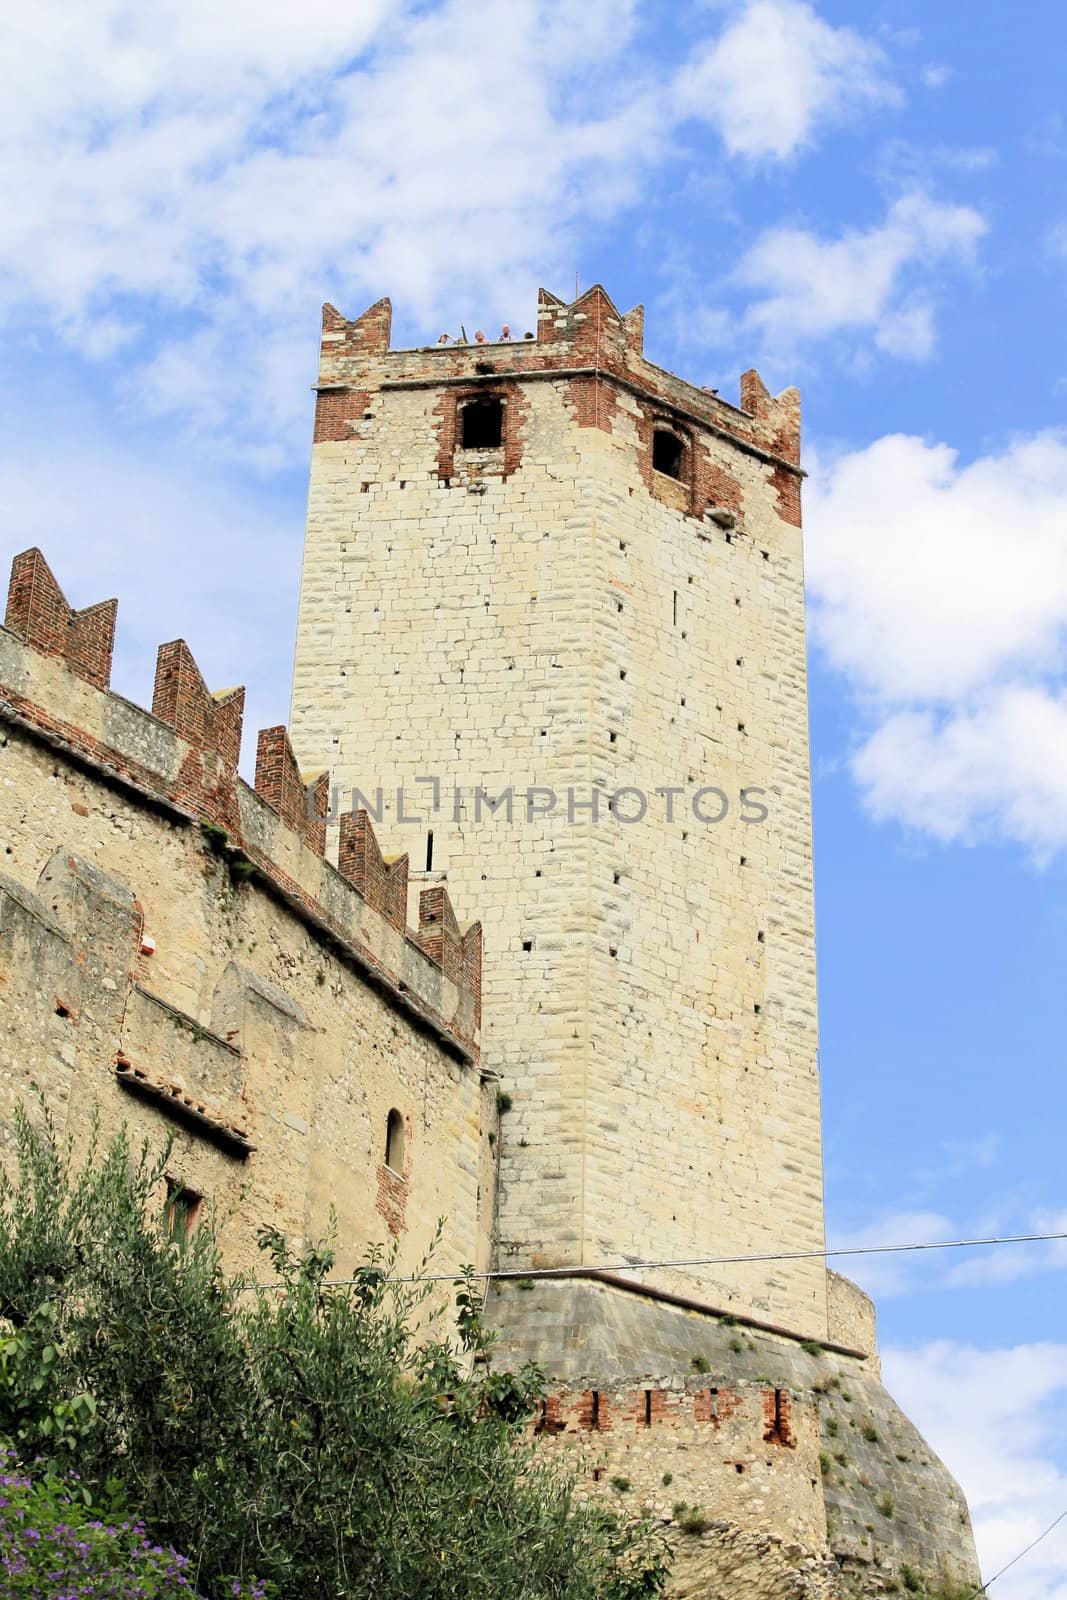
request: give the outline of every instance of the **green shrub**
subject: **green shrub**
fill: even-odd
[[[295,1257],[278,1232],[263,1233],[265,1287],[224,1276],[210,1218],[178,1242],[163,1227],[163,1176],[169,1155],[132,1154],[123,1136],[76,1167],[48,1130],[38,1136],[19,1118],[17,1173],[0,1179],[0,1338],[0,1432],[25,1463],[42,1457],[42,1470],[61,1477],[75,1468],[91,1501],[119,1494],[158,1543],[189,1555],[188,1581],[216,1600],[260,1583],[269,1596],[322,1595],[337,1600],[455,1600],[483,1592],[502,1600],[631,1600],[660,1593],[667,1573],[663,1542],[647,1521],[583,1500],[572,1479],[537,1451],[524,1426],[540,1393],[536,1369],[512,1374],[495,1368],[471,1279],[456,1282],[456,1336],[428,1316],[427,1289],[389,1282],[389,1262],[373,1253],[343,1287],[329,1285],[334,1253],[322,1245]]]
[[[118,1511],[96,1506],[76,1474],[63,1478],[39,1468],[19,1469],[12,1452],[0,1449],[0,1562],[5,1600],[38,1600],[42,1594],[97,1600],[126,1600],[132,1594],[158,1600],[194,1600],[196,1594],[187,1557],[155,1543],[140,1523]],[[226,1585],[225,1595],[261,1600],[265,1590],[259,1583]]]

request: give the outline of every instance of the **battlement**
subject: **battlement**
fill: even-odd
[[[393,1002],[465,1058],[477,1059],[481,976],[481,925],[461,931],[444,886],[426,892],[418,931],[405,926],[407,861],[385,864],[366,813],[342,819],[342,845],[337,869],[324,860],[329,773],[301,774],[284,726],[259,733],[254,787],[238,777],[244,701],[243,687],[210,692],[185,641],[177,640],[159,647],[151,713],[109,691],[117,602],[72,609],[40,551],[32,548],[13,561],[4,628],[0,633],[0,719],[13,723],[103,779],[180,822],[205,828],[219,849],[257,888],[278,898],[392,998]]]
[[[489,343],[451,343],[397,350],[390,347],[391,302],[383,298],[351,321],[330,305],[324,306],[315,437],[318,443],[363,437],[375,420],[374,397],[394,390],[425,388],[460,389],[464,398],[543,380],[568,385],[578,425],[612,429],[618,394],[626,393],[647,409],[650,424],[657,421],[723,438],[789,477],[800,478],[800,396],[794,387],[772,397],[755,369],[741,375],[738,406],[725,401],[714,390],[688,382],[647,361],[643,353],[644,309],[640,305],[622,314],[599,283],[568,304],[543,288],[539,291],[536,337]]]

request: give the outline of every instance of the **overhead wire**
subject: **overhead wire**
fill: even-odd
[[[657,1259],[535,1268],[478,1269],[467,1267],[444,1273],[418,1273],[384,1277],[382,1281],[399,1284],[452,1282],[461,1279],[488,1281],[518,1279],[523,1281],[660,1269],[683,1269],[849,1257],[862,1257],[884,1254],[963,1249],[1032,1243],[1067,1241],[1067,1231],[871,1245],[834,1247],[830,1249],[769,1252],[730,1256],[713,1256],[679,1259]],[[324,1286],[348,1286],[364,1280],[360,1278],[324,1279]],[[260,1284],[261,1288],[283,1287],[279,1284]]]

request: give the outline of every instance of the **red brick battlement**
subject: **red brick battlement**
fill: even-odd
[[[0,719],[14,723],[104,779],[188,824],[206,826],[228,858],[246,862],[255,886],[279,898],[392,997],[395,1003],[468,1058],[477,1058],[481,976],[481,924],[461,932],[444,886],[423,893],[418,931],[406,928],[407,857],[386,863],[365,812],[342,819],[338,868],[324,861],[329,773],[301,774],[284,726],[261,731],[258,738],[255,783],[251,789],[238,775],[244,700],[243,687],[210,693],[186,643],[178,639],[159,648],[151,713],[109,691],[117,602],[110,601],[80,610],[71,608],[40,550],[31,549],[13,561],[4,628],[0,633]]]
[[[622,314],[599,283],[568,304],[544,289],[539,291],[536,338],[484,344],[460,343],[395,350],[390,348],[391,302],[383,298],[354,320],[345,319],[331,304],[324,307],[315,436],[317,443],[362,437],[364,426],[374,420],[373,402],[375,394],[404,388],[472,386],[490,392],[541,380],[566,382],[579,425],[612,430],[620,390],[637,398],[649,436],[656,422],[724,438],[770,467],[787,521],[799,522],[800,396],[794,387],[772,397],[755,369],[742,374],[738,407],[648,361],[643,354],[644,310],[640,305]],[[730,503],[718,485],[696,483],[690,514],[703,516],[706,505]],[[519,464],[512,447],[508,471]]]

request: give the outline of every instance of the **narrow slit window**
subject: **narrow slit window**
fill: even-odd
[[[399,1176],[403,1175],[405,1151],[405,1131],[404,1120],[398,1109],[394,1108],[388,1112],[386,1133],[385,1164],[390,1170]]]
[[[167,1197],[164,1216],[164,1227],[167,1238],[180,1243],[185,1242],[194,1231],[202,1203],[202,1195],[168,1177],[167,1181]]]
[[[653,437],[653,467],[655,471],[678,480],[682,480],[685,454],[685,446],[683,440],[666,428],[655,429]]]
[[[502,443],[503,417],[503,401],[496,399],[488,398],[470,401],[463,406],[461,420],[461,444],[464,449],[475,449],[499,448]]]
[[[427,833],[426,856],[426,862],[425,869],[428,873],[433,867],[433,856],[434,836],[432,830]]]

